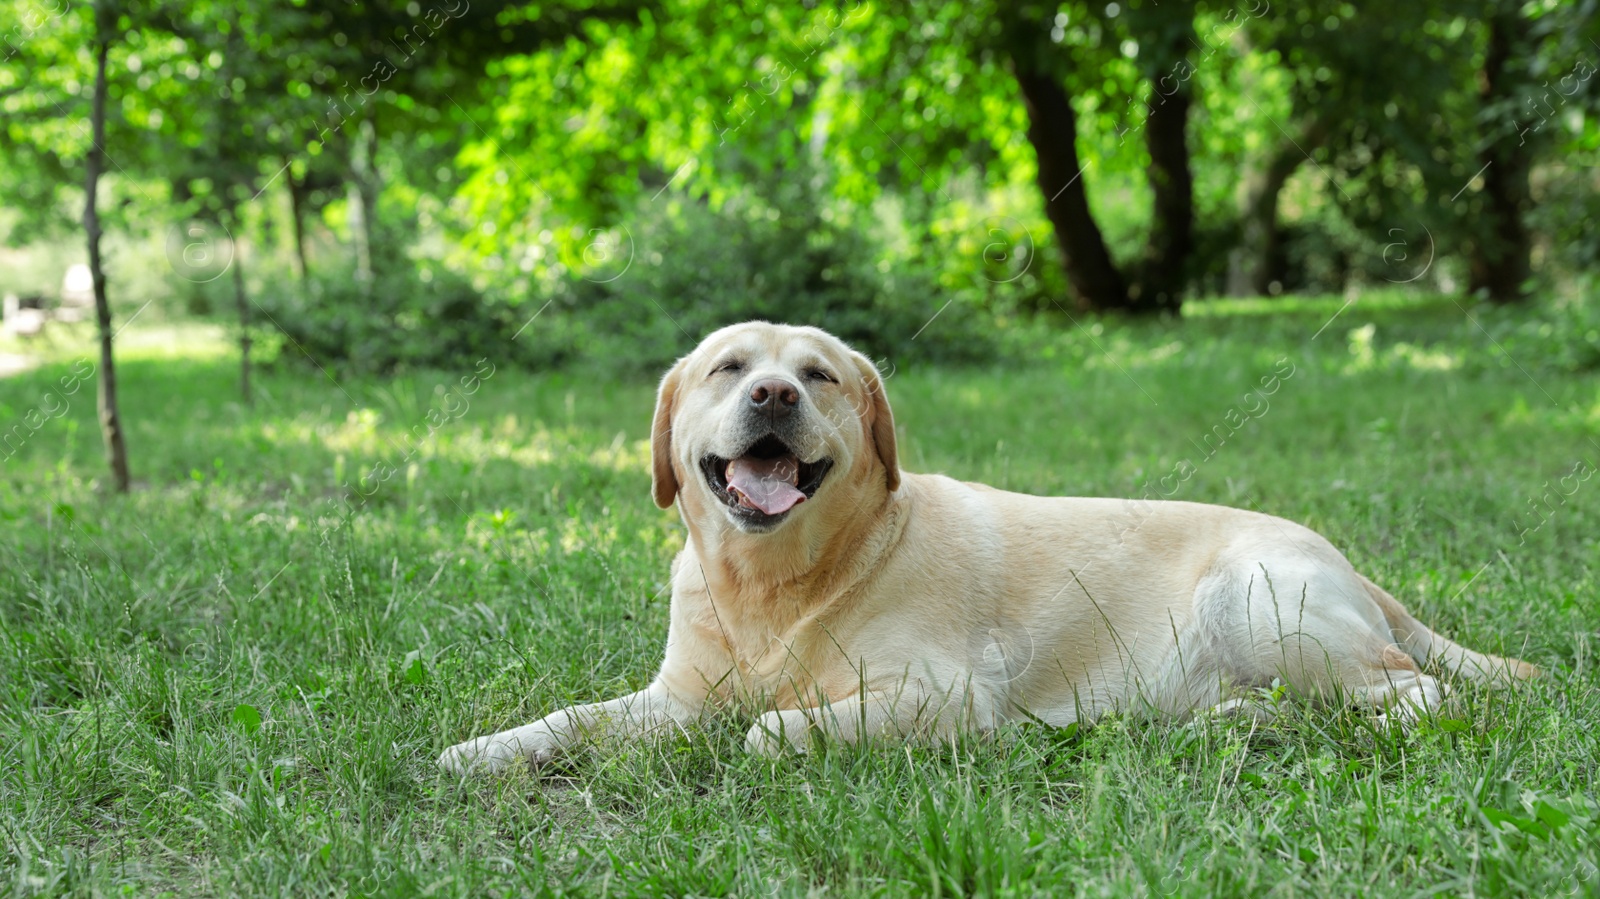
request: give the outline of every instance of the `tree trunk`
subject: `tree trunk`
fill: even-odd
[[[1029,118],[1027,135],[1037,155],[1037,180],[1045,200],[1045,212],[1052,224],[1063,258],[1072,297],[1078,308],[1097,310],[1128,309],[1127,285],[1112,260],[1089,207],[1076,145],[1077,129],[1075,111],[1059,79],[1034,67],[1024,54],[1014,54],[1013,67]]]
[[[1531,201],[1530,180],[1533,147],[1519,134],[1514,142],[1511,135],[1491,130],[1478,157],[1483,166],[1482,208],[1477,216],[1477,232],[1469,253],[1469,291],[1484,293],[1493,303],[1510,304],[1527,299],[1522,286],[1531,273],[1531,236],[1523,217]],[[1487,19],[1488,37],[1484,65],[1479,78],[1480,106],[1486,109],[1510,99],[1516,91],[1516,78],[1507,68],[1520,50],[1527,50],[1529,26],[1516,7],[1498,9]]]
[[[1179,311],[1194,241],[1193,180],[1186,138],[1186,124],[1193,97],[1186,76],[1179,80],[1177,64],[1188,66],[1180,47],[1167,74],[1153,81],[1145,130],[1150,162],[1147,173],[1153,196],[1152,220],[1139,280],[1130,292],[1129,303],[1133,311],[1153,314]]]
[[[354,278],[361,287],[364,294],[370,293],[373,274],[373,267],[368,219],[365,213],[366,206],[358,179],[353,178],[349,186],[347,197],[348,221],[354,246],[355,264]]]
[[[97,26],[100,32],[96,47],[96,73],[92,98],[92,144],[86,159],[86,204],[83,218],[96,308],[100,348],[100,362],[98,384],[98,411],[102,434],[116,492],[126,493],[131,485],[125,445],[118,412],[111,319],[100,247],[101,232],[97,209],[97,191],[104,160],[106,77],[109,37],[97,9]]]
[[[368,117],[359,122],[357,138],[351,144],[351,163],[350,220],[356,253],[356,278],[369,300],[373,289],[378,197],[379,187],[375,161],[377,146],[376,130],[369,111]]]
[[[306,185],[296,178],[291,166],[285,169],[287,187],[289,192],[293,237],[295,248],[296,275],[303,287],[309,279],[309,269],[306,244],[305,225]]]
[[[1278,219],[1280,194],[1286,183],[1311,152],[1327,140],[1329,128],[1320,117],[1311,121],[1302,131],[1299,140],[1281,146],[1254,180],[1247,197],[1243,225],[1243,244],[1249,259],[1249,288],[1255,295],[1272,296],[1274,281],[1281,287],[1286,275],[1282,244],[1282,232]]]
[[[232,262],[232,277],[240,329],[239,343],[241,355],[240,368],[240,386],[242,402],[247,406],[253,405],[253,397],[251,387],[251,347],[249,302],[242,272],[242,256],[239,242],[235,238]],[[236,232],[239,224],[236,216],[232,216]]]

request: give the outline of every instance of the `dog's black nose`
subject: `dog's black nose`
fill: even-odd
[[[754,409],[774,419],[786,416],[798,405],[800,397],[797,387],[789,382],[779,379],[765,379],[754,384],[750,389],[749,400]]]

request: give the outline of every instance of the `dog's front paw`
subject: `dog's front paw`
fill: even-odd
[[[769,712],[758,717],[746,735],[745,748],[747,752],[767,758],[776,758],[786,753],[804,753],[808,749],[811,736],[810,722],[799,712]]]
[[[519,734],[515,731],[508,731],[460,743],[445,750],[438,759],[439,767],[457,775],[501,773],[518,762],[540,764],[550,760],[554,754],[554,746],[546,739],[539,739],[537,735]]]

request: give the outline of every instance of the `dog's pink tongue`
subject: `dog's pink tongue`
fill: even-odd
[[[730,461],[726,474],[728,489],[739,497],[742,505],[773,515],[784,513],[807,498],[797,487],[798,477],[798,460],[793,456],[782,456],[772,459],[741,458]]]

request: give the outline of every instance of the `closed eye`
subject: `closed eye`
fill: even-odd
[[[831,383],[839,383],[826,371],[819,368],[813,368],[806,371],[804,374],[807,380],[819,381]]]
[[[710,373],[710,377],[723,373],[736,373],[741,371],[745,368],[741,360],[731,359],[722,362],[716,365]]]

